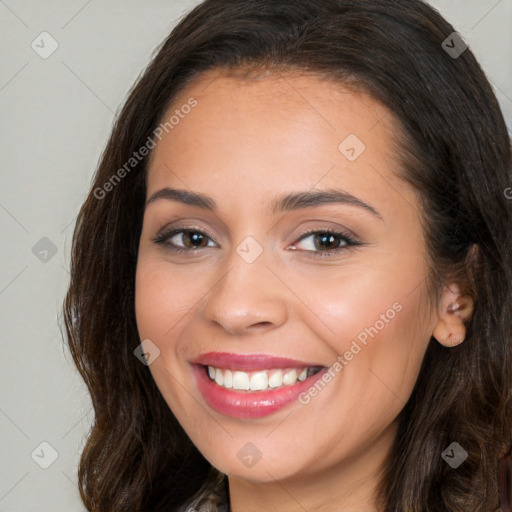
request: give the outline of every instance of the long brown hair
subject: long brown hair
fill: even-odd
[[[126,164],[147,142],[179,92],[204,71],[212,69],[282,72],[299,69],[368,93],[388,107],[398,120],[402,177],[418,192],[431,272],[428,283],[435,301],[444,282],[455,280],[477,300],[464,343],[448,349],[431,338],[412,396],[399,415],[399,430],[379,490],[380,505],[385,512],[490,512],[499,508],[499,457],[512,450],[512,203],[505,192],[512,184],[511,143],[497,99],[473,53],[454,37],[455,29],[435,10],[420,0],[205,0],[184,17],[165,40],[132,90],[116,121],[93,180],[92,188],[78,215],[72,242],[70,285],[64,303],[64,318],[68,343],[73,359],[89,390],[96,415],[81,456],[78,473],[81,497],[88,511],[167,511],[187,502],[215,474],[178,423],[160,393],[147,368],[133,354],[140,341],[134,312],[134,283],[146,190],[147,156],[128,168]],[[467,451],[468,459],[455,470],[440,455],[454,441]],[[445,40],[461,54],[447,51]]]

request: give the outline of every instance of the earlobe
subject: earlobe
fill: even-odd
[[[466,334],[466,325],[471,318],[474,310],[474,303],[472,297],[462,295],[458,285],[453,283],[445,286],[439,302],[438,313],[438,320],[434,328],[432,335],[441,345],[448,347],[453,347],[458,345],[464,341]]]

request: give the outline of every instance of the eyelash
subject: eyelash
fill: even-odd
[[[306,250],[309,253],[313,253],[315,257],[331,257],[336,255],[343,251],[362,245],[362,243],[345,233],[327,228],[320,230],[309,230],[301,234],[297,242],[299,242],[311,235],[315,235],[325,234],[337,237],[345,244],[331,251]],[[178,247],[170,243],[169,239],[180,233],[198,233],[212,240],[211,236],[199,229],[194,228],[178,227],[159,233],[152,241],[157,244],[164,246],[176,253],[195,252],[206,247],[196,249],[190,248],[184,248]]]

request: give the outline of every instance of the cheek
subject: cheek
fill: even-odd
[[[187,380],[191,377],[186,374],[184,366],[179,363],[179,346],[178,341],[181,335],[186,315],[199,299],[194,288],[194,279],[185,272],[171,272],[169,263],[162,260],[154,255],[147,255],[141,252],[138,259],[135,282],[135,312],[138,331],[141,340],[149,339],[159,348],[160,354],[148,368],[165,401],[181,423],[185,417],[183,411],[190,407],[188,401],[188,394],[182,392],[182,385],[190,386]],[[191,425],[197,421],[193,418],[186,421]]]
[[[319,400],[323,409],[333,411],[327,416],[319,415],[317,428],[326,432],[327,452],[339,453],[336,443],[339,436],[346,437],[348,446],[359,448],[362,440],[375,438],[384,428],[392,423],[408,401],[415,384],[429,337],[425,324],[418,326],[418,316],[423,300],[421,288],[410,293],[410,287],[389,289],[383,288],[363,288],[359,291],[353,289],[351,294],[341,297],[333,293],[331,304],[336,306],[336,318],[333,312],[326,322],[332,327],[336,334],[324,340],[338,356],[334,355],[331,367],[334,377],[327,386],[333,386],[334,392],[329,392],[311,400]]]
[[[167,345],[174,337],[173,332],[178,332],[181,322],[205,294],[205,289],[204,285],[190,266],[190,271],[182,269],[178,272],[172,272],[169,263],[154,257],[150,258],[141,256],[138,261],[135,284],[135,308],[137,323],[141,337],[164,341]]]
[[[323,326],[321,337],[326,338],[326,332],[335,349],[344,347],[335,345],[357,338],[364,342],[369,330],[373,332],[375,327],[379,332],[387,330],[391,326],[411,323],[411,328],[418,325],[418,318],[410,316],[415,314],[421,318],[421,313],[425,312],[427,304],[424,300],[422,283],[424,279],[421,266],[417,265],[407,268],[407,273],[399,270],[399,265],[392,269],[388,266],[368,265],[364,268],[359,266],[341,270],[338,275],[331,273],[324,280],[317,276],[303,277],[300,281],[295,278],[295,290],[299,296],[307,298],[306,302],[312,313]],[[415,312],[410,310],[416,308]]]
[[[317,325],[315,335],[331,347],[334,361],[342,357],[344,380],[354,394],[374,402],[378,411],[380,403],[396,402],[398,406],[403,406],[412,392],[431,333],[429,306],[426,294],[424,276],[425,268],[421,259],[405,256],[393,262],[382,260],[380,264],[343,272],[339,277],[316,282],[311,280],[300,293],[308,298],[307,303],[314,315],[309,312],[310,325]]]

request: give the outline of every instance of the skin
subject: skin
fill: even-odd
[[[398,156],[392,151],[395,122],[390,112],[374,99],[310,75],[287,74],[248,81],[216,71],[201,76],[177,97],[169,114],[193,96],[199,104],[155,145],[148,170],[147,197],[166,186],[203,193],[213,198],[219,207],[215,213],[164,198],[150,203],[145,210],[136,277],[136,317],[141,340],[148,338],[160,349],[160,356],[148,367],[162,395],[190,438],[212,465],[228,475],[232,512],[254,512],[263,510],[377,512],[374,496],[380,473],[396,433],[396,418],[411,394],[431,335],[448,346],[461,342],[465,333],[463,321],[471,307],[455,285],[445,288],[435,307],[428,299],[425,280],[428,271],[417,197],[411,187],[397,176]],[[396,302],[402,308],[306,406],[296,401],[271,415],[257,419],[234,419],[209,408],[197,389],[189,361],[208,351],[268,354],[331,365],[348,350],[358,334],[374,324]],[[328,204],[277,214],[270,212],[271,201],[282,194],[330,188],[344,190],[374,207],[382,218],[351,204]],[[208,237],[192,255],[191,232],[173,236],[172,241],[190,252],[180,254],[151,241],[164,226],[205,231]],[[352,232],[363,245],[347,249],[338,237],[324,250],[317,234],[301,238],[306,229],[328,229]],[[367,147],[355,161],[349,161],[337,147],[350,134],[355,134]],[[249,234],[262,246],[263,253],[249,265],[235,250]],[[250,441],[263,455],[253,467],[246,467],[236,455]],[[331,256],[314,256],[316,238],[316,253],[343,247]],[[455,313],[446,312],[449,303],[461,306]]]

